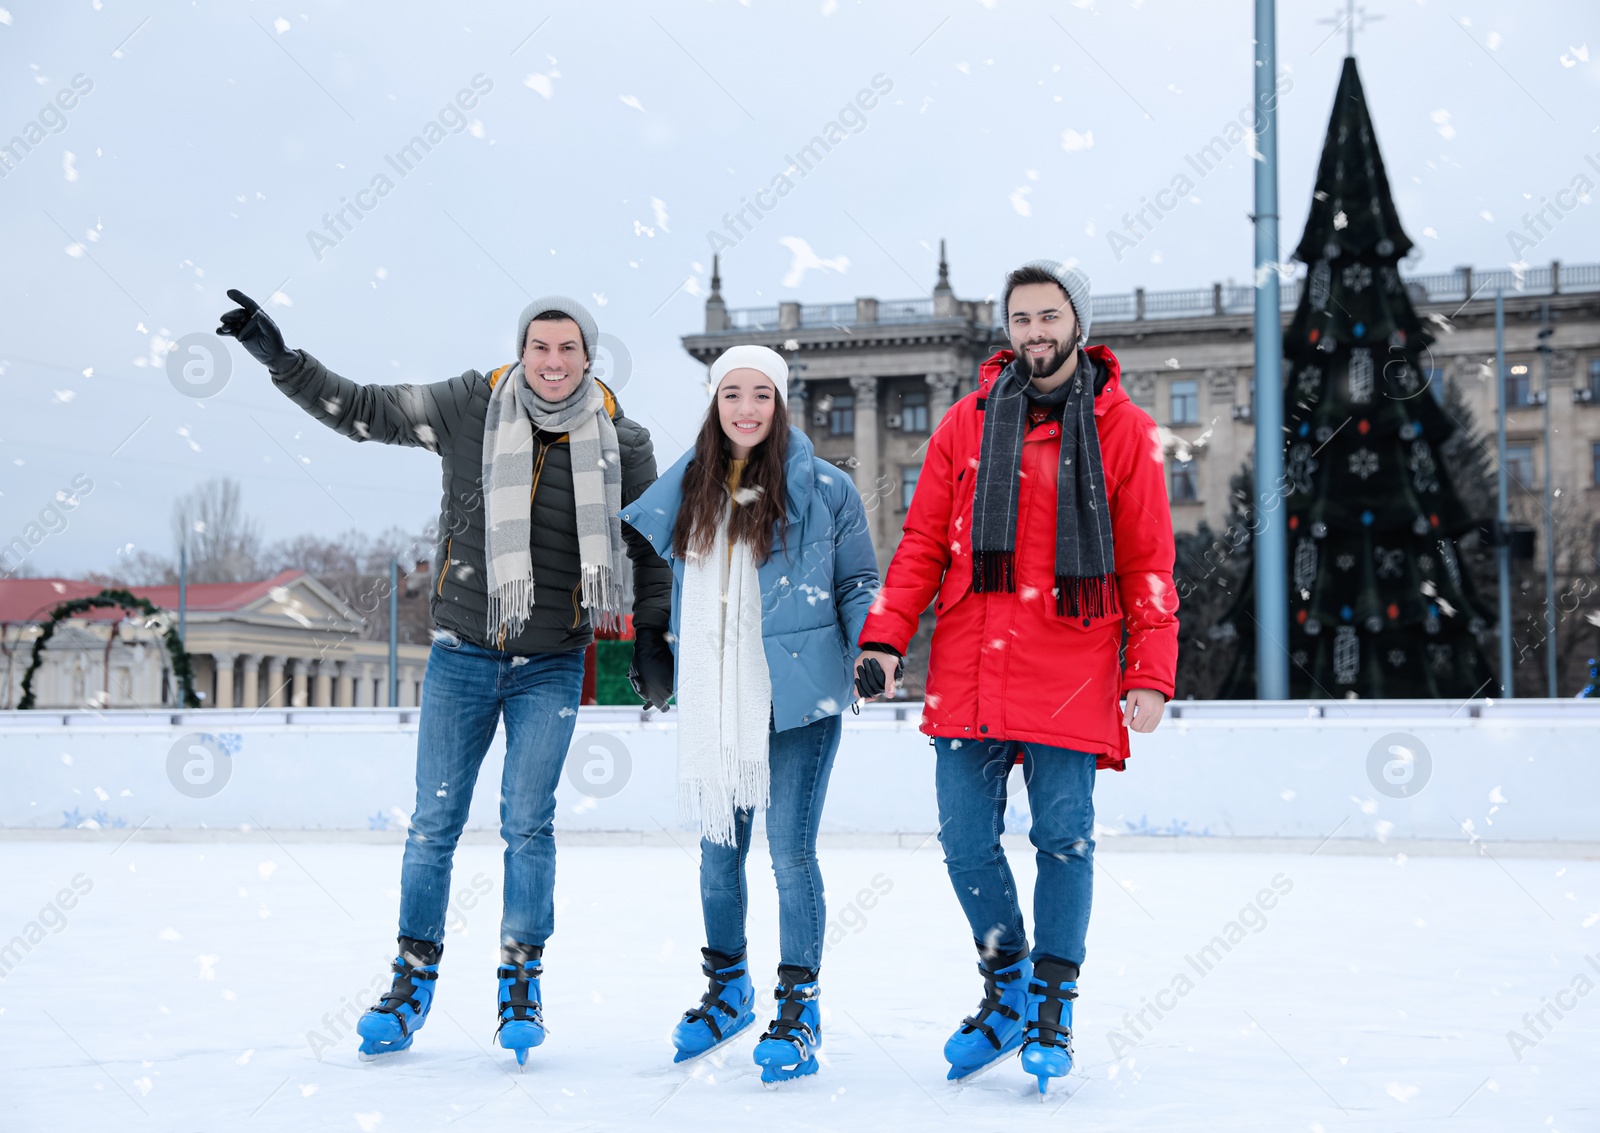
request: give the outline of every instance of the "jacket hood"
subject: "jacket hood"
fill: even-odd
[[[1120,363],[1109,348],[1103,345],[1094,345],[1084,348],[1085,352],[1108,375],[1105,383],[1094,402],[1094,415],[1100,417],[1112,406],[1129,399],[1120,382]],[[1014,351],[1004,349],[997,352],[980,365],[978,392],[979,397],[987,397],[992,385],[1002,371],[1015,357]]]

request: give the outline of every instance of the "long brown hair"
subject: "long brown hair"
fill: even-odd
[[[758,565],[768,560],[775,530],[780,538],[786,538],[787,528],[785,468],[789,443],[789,421],[783,399],[776,397],[768,435],[750,452],[739,486],[742,494],[747,489],[755,492],[755,497],[734,507],[730,519],[729,542],[745,541]],[[715,397],[696,439],[694,457],[686,468],[682,483],[682,501],[674,525],[671,543],[679,555],[710,553],[724,508],[728,506],[729,441],[721,425],[718,404]]]

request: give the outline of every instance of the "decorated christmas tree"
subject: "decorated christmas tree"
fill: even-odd
[[[1346,58],[1318,170],[1309,219],[1295,256],[1309,267],[1298,306],[1284,339],[1284,485],[1277,498],[1259,506],[1265,521],[1288,526],[1290,696],[1297,698],[1466,698],[1492,691],[1492,673],[1479,644],[1490,620],[1460,562],[1455,541],[1477,525],[1451,483],[1440,449],[1456,427],[1438,405],[1425,361],[1431,338],[1417,317],[1397,266],[1412,246],[1398,219],[1354,59]],[[1241,645],[1223,697],[1255,696],[1254,586],[1245,587],[1226,622],[1236,630]]]

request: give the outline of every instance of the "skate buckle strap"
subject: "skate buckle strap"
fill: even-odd
[[[985,995],[975,1016],[968,1016],[961,1021],[963,1030],[980,1032],[998,1052],[1002,1045],[993,1028],[984,1020],[991,1014],[997,1014],[1010,1021],[1018,1021],[1022,1018],[1017,1011],[1001,1002],[999,984],[1004,983],[1008,984],[1020,978],[1020,970],[997,973],[980,962],[978,967],[985,978]]]
[[[427,971],[412,965],[399,958],[390,965],[396,976],[389,991],[381,997],[379,1003],[368,1009],[373,1012],[393,1015],[400,1025],[402,1038],[410,1033],[406,1016],[401,1012],[400,1007],[409,1007],[413,1015],[421,1013],[421,1004],[414,994],[417,990],[415,981],[428,981],[437,980],[439,974],[435,971]]]
[[[1030,982],[1029,992],[1042,998],[1039,1017],[1028,1025],[1028,1042],[1047,1046],[1064,1048],[1071,1052],[1071,1027],[1061,1025],[1062,1005],[1078,998],[1074,985],[1063,988],[1036,979]],[[1045,1009],[1053,1007],[1050,1018],[1045,1017]]]
[[[743,965],[719,970],[711,968],[708,963],[702,963],[703,974],[709,978],[710,986],[700,999],[701,1006],[685,1012],[684,1020],[705,1022],[718,1043],[723,1039],[723,1033],[718,1021],[710,1012],[715,1009],[731,1019],[737,1017],[737,1012],[721,997],[731,982],[744,976],[746,971]]]
[[[805,987],[785,987],[781,985],[775,989],[774,994],[780,1005],[778,1015],[761,1037],[763,1041],[770,1039],[783,1039],[794,1045],[801,1061],[809,1057],[811,1048],[817,1044],[814,1031],[801,1017],[804,1009],[803,1002],[818,998],[818,985],[812,984]]]
[[[532,1021],[543,1026],[541,1001],[530,998],[531,990],[530,980],[543,976],[542,968],[534,961],[531,967],[501,965],[497,970],[497,979],[512,981],[504,999],[499,1002],[500,1025],[513,1021]]]

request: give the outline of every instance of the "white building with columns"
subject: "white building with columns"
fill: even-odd
[[[204,707],[355,707],[388,705],[388,642],[362,637],[368,619],[311,576],[291,569],[266,580],[237,583],[200,583],[187,586],[185,626],[195,689]],[[38,708],[153,708],[179,705],[181,697],[159,629],[146,626],[143,614],[99,607],[60,624],[44,651],[33,684]],[[49,578],[0,580],[0,709],[16,708],[34,643],[52,610],[63,602],[96,594],[103,588],[96,583]],[[402,641],[398,647],[399,707],[417,705],[430,646]],[[177,585],[129,588],[161,608],[175,626],[179,620]],[[387,595],[373,594],[373,601],[387,601]]]

